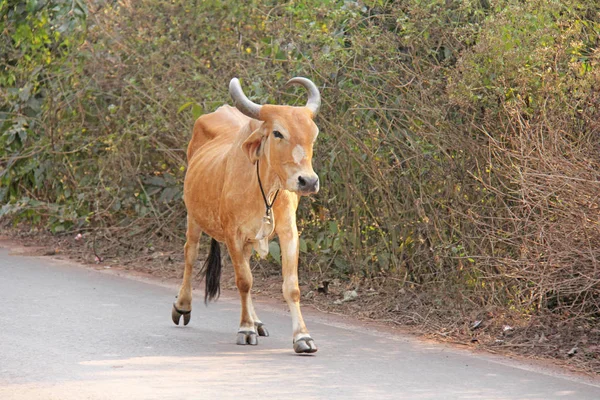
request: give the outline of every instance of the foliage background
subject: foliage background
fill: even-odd
[[[185,211],[181,198],[186,146],[194,119],[228,101],[227,82],[236,75],[255,102],[302,104],[305,93],[282,91],[287,78],[307,75],[321,87],[324,104],[317,122],[321,129],[314,162],[323,184],[318,196],[303,201],[300,212],[302,273],[314,282],[332,278],[388,294],[376,306],[403,316],[424,309],[444,323],[438,331],[467,330],[473,321],[500,316],[535,332],[535,340],[555,340],[557,353],[578,344],[584,357],[598,364],[598,319],[600,315],[599,157],[600,7],[593,2],[573,0],[516,0],[288,1],[165,1],[0,0],[0,198],[4,219],[48,228],[54,233],[97,232],[119,243],[170,241],[180,246],[184,238]],[[272,261],[277,263],[278,247],[273,244]]]

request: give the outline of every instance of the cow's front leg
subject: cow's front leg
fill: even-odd
[[[240,326],[238,331],[236,343],[239,345],[257,345],[258,343],[255,322],[253,317],[254,311],[250,293],[253,283],[253,279],[249,263],[249,259],[252,252],[252,245],[235,240],[227,241],[228,250],[234,267],[236,285],[240,294],[241,304],[241,311]]]
[[[313,353],[317,351],[317,347],[314,341],[311,337],[305,325],[300,308],[300,292],[298,284],[298,259],[299,255],[298,232],[294,223],[290,228],[278,233],[281,248],[282,258],[283,290],[284,297],[289,307],[293,325],[293,348],[296,353]]]

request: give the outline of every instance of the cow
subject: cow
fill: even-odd
[[[269,240],[278,235],[281,250],[283,283],[282,287],[283,295],[289,307],[293,326],[293,348],[296,353],[315,353],[317,347],[305,325],[300,308],[300,293],[298,282],[299,239],[295,213],[301,196],[315,194],[319,191],[319,178],[312,168],[313,146],[320,131],[314,121],[322,100],[315,84],[307,78],[295,77],[285,85],[301,85],[309,92],[306,106],[260,105],[250,101],[244,93],[237,77],[230,80],[229,91],[235,106],[224,105],[212,113],[200,116],[194,124],[193,135],[187,150],[188,166],[184,182],[184,200],[187,211],[187,228],[184,249],[185,266],[182,284],[172,310],[172,321],[178,325],[182,317],[185,326],[189,323],[191,315],[192,288],[191,283],[193,263],[198,257],[199,240],[203,232],[212,238],[208,257],[200,272],[205,281],[205,303],[218,298],[220,291],[221,264],[220,243],[225,243],[235,271],[235,280],[241,299],[241,318],[236,340],[237,345],[258,345],[257,336],[270,336],[267,329],[255,312],[251,296],[253,281],[249,261],[254,249],[263,259],[268,254]]]

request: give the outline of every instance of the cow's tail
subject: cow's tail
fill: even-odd
[[[212,238],[210,249],[207,260],[205,262],[200,272],[201,276],[205,277],[205,305],[210,301],[216,300],[220,295],[220,281],[222,269],[220,245],[218,241]]]

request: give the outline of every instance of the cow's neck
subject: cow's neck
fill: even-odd
[[[258,171],[261,184],[268,203],[271,204],[272,201],[278,190],[281,189],[281,182],[279,178],[272,170],[270,166],[266,157],[261,157],[258,162]],[[260,188],[258,189],[262,204],[264,200],[260,192]]]

